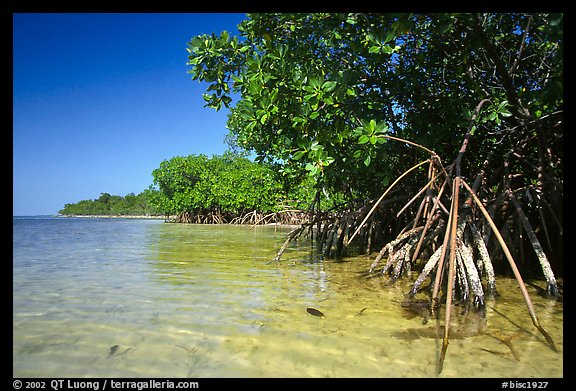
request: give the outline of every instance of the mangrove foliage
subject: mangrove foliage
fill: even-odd
[[[146,190],[137,195],[130,193],[125,196],[113,195],[107,193],[103,193],[96,199],[92,199],[82,200],[75,203],[66,203],[63,208],[58,213],[64,216],[75,216],[79,215],[86,216],[153,216],[161,214],[150,201],[150,191]]]
[[[270,164],[258,163],[242,156],[229,152],[222,155],[215,155],[210,158],[205,155],[178,156],[164,161],[153,172],[154,183],[149,190],[152,204],[165,215],[176,216],[175,220],[179,222],[216,224],[221,223],[259,224],[274,223],[295,224],[305,220],[307,205],[314,199],[313,182],[307,177],[284,179]]]

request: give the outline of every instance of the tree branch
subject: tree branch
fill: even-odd
[[[524,32],[519,50],[518,49],[518,54],[514,62],[508,71],[509,76],[513,76],[512,75],[516,69],[521,59],[525,46],[528,33],[529,32],[532,20],[532,16],[529,16],[528,19],[527,24],[524,30]]]
[[[473,29],[482,43],[488,56],[494,63],[496,67],[496,71],[500,77],[508,100],[512,104],[517,116],[521,119],[530,119],[530,114],[527,108],[522,105],[518,96],[514,88],[512,80],[508,71],[502,59],[499,55],[496,48],[492,43],[485,33],[483,29],[478,15],[474,13],[473,18],[474,20]]]
[[[485,103],[490,101],[490,99],[484,99],[476,106],[474,113],[471,118],[467,131],[465,135],[463,143],[461,147],[458,155],[454,163],[456,170],[456,176],[461,177],[461,167],[460,167],[464,152],[465,152],[471,135],[471,131],[473,127],[477,117],[482,107]]]

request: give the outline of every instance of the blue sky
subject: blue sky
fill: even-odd
[[[123,196],[131,192],[139,193],[153,183],[152,172],[163,161],[172,157],[203,153],[209,156],[222,153],[228,148],[225,144],[227,110],[216,111],[204,107],[202,94],[208,86],[193,79],[188,73],[186,44],[194,35],[216,33],[226,30],[234,35],[238,34],[236,27],[246,14],[209,14],[127,13],[43,14],[22,13],[13,15],[13,215],[56,214],[65,204],[98,197],[103,192]]]

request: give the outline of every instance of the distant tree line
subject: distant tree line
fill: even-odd
[[[62,210],[59,211],[59,214],[67,216],[76,215],[91,215],[114,216],[131,216],[160,215],[159,211],[150,201],[150,191],[146,190],[137,195],[130,193],[125,196],[113,195],[107,193],[103,193],[96,199],[82,200],[76,203],[67,203]]]

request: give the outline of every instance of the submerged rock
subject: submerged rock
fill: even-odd
[[[431,304],[430,300],[406,300],[401,303],[401,307],[403,308],[405,317],[408,319],[412,319],[416,317],[422,317],[422,324],[426,324],[431,314]]]

